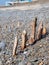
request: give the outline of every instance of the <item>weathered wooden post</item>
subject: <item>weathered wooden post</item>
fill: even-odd
[[[35,41],[36,29],[37,22],[37,18],[36,17],[32,23],[32,32],[29,40],[29,44],[33,44]]]
[[[43,24],[41,21],[38,28],[37,36],[37,40],[41,39],[42,34]]]
[[[13,49],[13,56],[17,55],[16,54],[16,53],[18,42],[17,35],[15,38]]]
[[[22,40],[21,49],[23,50],[26,46],[26,34],[27,34],[25,30],[22,32]]]

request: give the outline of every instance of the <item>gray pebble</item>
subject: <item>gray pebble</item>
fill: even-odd
[[[18,65],[26,65],[25,61],[21,61]]]
[[[1,41],[3,42],[0,42],[0,50],[4,50],[5,48],[5,42]]]
[[[34,58],[33,60],[32,58],[32,62],[37,62],[38,60],[38,58]]]
[[[0,59],[0,65],[2,65],[2,61]]]

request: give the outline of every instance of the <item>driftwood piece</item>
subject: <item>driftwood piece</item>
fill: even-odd
[[[22,32],[22,40],[21,49],[23,50],[26,46],[26,34],[27,34],[25,30]]]
[[[41,39],[42,34],[43,24],[41,21],[38,28],[37,36],[37,40]]]
[[[43,27],[42,31],[42,35],[44,35],[45,36],[47,32],[46,27]]]
[[[16,35],[15,39],[13,49],[13,56],[17,55],[16,54],[16,51],[18,43],[18,40]]]
[[[35,18],[35,19],[32,23],[32,32],[29,40],[29,44],[33,44],[35,41],[36,29],[37,22],[37,18]]]

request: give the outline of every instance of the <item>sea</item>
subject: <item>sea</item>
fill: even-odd
[[[6,3],[11,2],[18,2],[16,1],[27,2],[25,1],[30,2],[33,0],[0,0],[0,6],[7,6],[8,4]]]

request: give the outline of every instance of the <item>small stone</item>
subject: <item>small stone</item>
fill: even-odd
[[[33,62],[37,62],[38,60],[38,58],[35,58],[31,61]]]
[[[20,22],[18,22],[17,26],[20,27]]]
[[[46,40],[49,44],[49,37],[46,37]]]
[[[23,24],[19,22],[18,22],[17,25],[17,27],[19,27]]]
[[[28,65],[32,65],[29,61],[27,64]]]
[[[26,65],[25,61],[21,61],[18,65]]]
[[[2,65],[2,61],[0,59],[0,65]]]
[[[42,47],[42,45],[39,46]]]
[[[43,65],[43,62],[40,62],[39,65]]]
[[[7,64],[11,63],[10,62],[9,59],[6,63]]]
[[[26,46],[29,46],[29,44],[26,44]]]
[[[11,32],[11,27],[9,25],[8,31]]]
[[[26,52],[25,50],[23,54],[27,54],[27,50]]]
[[[28,51],[24,51],[24,55],[27,57],[31,55],[30,53],[31,53],[29,49]]]
[[[0,50],[4,50],[5,48],[5,42],[1,41],[3,42],[0,42]]]

